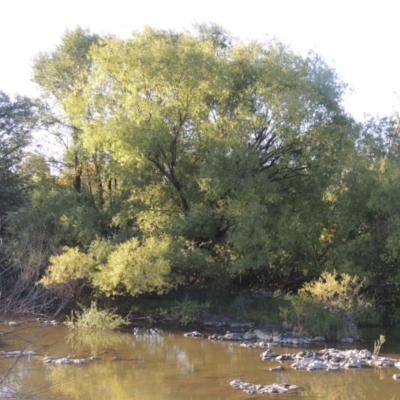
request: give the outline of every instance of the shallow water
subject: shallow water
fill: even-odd
[[[45,326],[37,324],[23,324],[17,327],[1,326],[0,330],[6,333],[1,337],[0,350],[19,350],[23,348],[39,351],[40,357],[20,358],[0,391],[0,398],[4,397],[7,389],[15,389],[23,393],[34,393],[38,399],[108,399],[169,400],[276,399],[400,399],[400,381],[393,380],[392,375],[400,372],[397,368],[350,370],[309,372],[292,370],[289,362],[261,361],[259,356],[265,349],[245,349],[234,343],[216,342],[205,339],[184,338],[181,331],[173,329],[134,335],[132,329],[125,332],[108,332],[95,335],[72,336],[65,326]],[[302,386],[303,390],[297,393],[273,395],[249,395],[231,387],[228,382],[234,379],[255,383],[268,384],[285,382]],[[43,363],[42,359],[44,355],[65,356],[69,354],[80,358],[97,356],[101,359],[80,365],[60,365]],[[381,355],[400,358],[400,343],[396,331],[387,335],[387,342],[382,346]],[[373,340],[378,338],[382,330],[369,330],[362,333],[366,341],[356,345],[343,346],[328,345],[329,347],[373,349]],[[16,359],[0,358],[1,367],[5,372]],[[301,348],[273,347],[277,353],[298,352]],[[283,365],[284,371],[272,372],[268,369],[278,365]],[[32,341],[28,346],[24,338]],[[313,348],[325,348],[324,344]],[[7,332],[13,332],[12,338]]]

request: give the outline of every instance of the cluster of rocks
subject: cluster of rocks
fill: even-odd
[[[309,371],[320,370],[334,371],[342,368],[346,369],[357,368],[362,368],[370,366],[375,367],[391,367],[395,366],[400,368],[400,360],[384,357],[372,354],[369,350],[340,350],[331,348],[318,351],[301,351],[296,354],[289,354],[277,355],[273,350],[269,349],[260,355],[261,359],[265,361],[273,360],[280,361],[294,361],[291,367],[297,370],[305,370]]]
[[[230,385],[236,388],[240,389],[246,393],[251,394],[263,394],[282,393],[286,393],[292,391],[296,391],[302,388],[296,385],[287,384],[283,383],[284,384],[279,384],[275,383],[270,385],[265,385],[249,383],[244,382],[240,380],[234,380],[230,382]]]
[[[223,315],[219,315],[213,314],[209,312],[201,312],[193,317],[192,322],[201,324],[206,327],[217,328],[221,328],[226,327],[234,329],[248,329],[254,327],[254,322],[247,320],[235,320],[227,316]]]
[[[235,332],[232,333],[228,331],[224,334],[213,334],[207,337],[209,340],[224,341],[230,341],[243,342],[241,346],[248,347],[268,347],[272,345],[301,346],[308,345],[311,343],[324,342],[326,338],[319,336],[312,338],[302,335],[272,332],[267,332],[257,329],[253,331],[249,331],[245,333]],[[203,337],[202,333],[195,331],[187,333],[183,336],[190,337]]]
[[[203,336],[200,332],[196,331],[192,331],[194,332],[185,333],[184,335],[185,337],[189,337],[202,338]]]
[[[24,357],[36,356],[39,354],[33,351],[8,351],[10,352],[4,351],[0,351],[0,356],[3,357],[9,358]]]
[[[59,357],[49,356],[43,358],[43,362],[47,363],[62,364],[82,364],[86,362],[86,361],[87,360],[83,359],[68,357]]]
[[[296,370],[317,371],[315,370],[335,371],[341,369],[349,369],[371,367],[396,367],[400,369],[400,360],[387,357],[382,357],[373,353],[366,349],[360,350],[340,350],[332,348],[318,351],[303,351],[293,354],[283,354],[279,355],[271,349],[272,346],[292,346],[307,345],[312,343],[325,342],[325,338],[321,336],[312,338],[300,335],[286,334],[274,332],[267,332],[257,329],[244,333],[236,332],[232,333],[228,331],[226,334],[213,334],[207,337],[211,340],[241,342],[240,346],[251,348],[260,347],[269,347],[260,356],[263,361],[292,361],[291,367]],[[243,382],[239,380],[230,381],[231,386],[238,388],[248,393],[257,393],[261,394],[272,393],[284,393],[291,390],[298,390],[301,388],[295,385],[281,384],[263,385]],[[184,336],[197,338],[204,337],[198,330],[184,334]],[[278,367],[270,368],[270,371],[280,371],[284,369],[280,366]],[[350,343],[354,342],[354,339],[346,338],[341,342]],[[396,380],[400,379],[400,374],[394,374],[392,378]]]
[[[98,358],[96,357],[91,357],[86,359],[84,358],[74,358],[73,356],[69,355],[65,357],[61,357],[49,356],[43,358],[43,362],[47,363],[60,364],[82,364],[87,362],[90,361],[98,360]]]

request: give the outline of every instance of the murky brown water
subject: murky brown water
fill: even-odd
[[[261,361],[259,357],[263,349],[247,349],[231,343],[212,342],[206,339],[183,338],[182,332],[165,331],[161,334],[145,334],[136,336],[131,332],[108,332],[97,335],[72,337],[65,326],[46,327],[26,325],[16,327],[0,327],[3,332],[12,331],[19,336],[34,342],[27,348],[39,351],[40,357],[23,358],[18,361],[2,390],[3,395],[9,386],[25,393],[37,393],[37,399],[94,399],[174,400],[277,399],[400,399],[400,381],[394,381],[392,375],[400,372],[397,368],[378,369],[346,370],[334,372],[317,372],[295,371],[290,368],[290,362],[282,364],[285,370],[272,373],[269,369],[279,363]],[[249,395],[229,386],[229,380],[238,379],[250,382],[265,384],[286,382],[302,386],[304,390],[298,393],[274,395]],[[41,355],[65,356],[70,354],[80,357],[99,356],[99,360],[80,365],[60,365],[43,363]],[[5,335],[0,342],[0,350],[20,350],[25,342]],[[380,354],[400,358],[397,341],[393,337],[390,343],[385,343]],[[0,358],[2,373],[16,360]],[[357,347],[373,349],[373,340]],[[287,348],[275,347],[275,351],[280,354],[287,352]],[[380,336],[378,331],[371,336],[375,339]],[[288,350],[295,353],[301,349],[297,348]]]

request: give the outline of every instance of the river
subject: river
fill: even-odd
[[[40,356],[24,357],[18,359],[0,358],[1,371],[3,375],[12,367],[10,375],[4,379],[0,394],[1,399],[13,390],[23,394],[29,394],[38,399],[74,399],[97,400],[103,399],[134,400],[175,400],[296,399],[328,399],[332,400],[363,399],[400,399],[400,381],[395,381],[392,376],[400,371],[396,368],[371,368],[330,372],[322,371],[312,372],[292,370],[289,362],[261,361],[259,356],[265,349],[250,349],[241,347],[236,343],[216,342],[205,339],[186,338],[180,329],[163,327],[158,330],[142,330],[136,335],[132,329],[120,332],[103,332],[99,334],[72,335],[65,326],[45,326],[40,324],[26,323],[15,327],[1,326],[0,349],[6,351],[26,349],[37,351]],[[300,392],[286,394],[250,395],[230,386],[229,382],[235,379],[261,384],[288,383],[299,385],[303,388]],[[100,359],[79,365],[62,365],[43,363],[43,356],[71,356],[85,358],[95,356]],[[387,342],[383,344],[380,354],[400,359],[400,344],[398,332],[387,333]],[[363,332],[364,342],[348,346],[329,344],[328,347],[373,349],[373,342],[383,330],[370,329]],[[298,352],[301,348],[273,347],[277,353]],[[281,364],[285,368],[277,373],[268,369]],[[325,348],[323,344],[312,348],[317,349]]]

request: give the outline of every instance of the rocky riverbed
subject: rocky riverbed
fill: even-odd
[[[326,342],[324,337],[310,337],[286,333],[270,332],[256,329],[245,333],[228,331],[224,334],[211,334],[207,336],[197,331],[189,332],[184,334],[185,337],[198,338],[205,338],[215,341],[224,341],[239,342],[241,346],[249,348],[258,348],[267,347],[268,349],[260,354],[261,360],[268,362],[272,361],[276,364],[278,360],[282,365],[269,368],[270,371],[282,371],[285,364],[296,370],[313,371],[323,370],[326,371],[336,371],[340,369],[358,369],[370,367],[386,368],[395,367],[400,368],[400,359],[379,356],[366,349],[359,350],[355,349],[349,350],[341,350],[334,348],[326,348],[318,351],[310,350],[304,350],[297,352],[282,354],[278,354],[273,350],[273,346],[305,346],[311,344]],[[245,382],[239,379],[230,382],[231,386],[242,390],[246,393],[253,394],[288,393],[286,392],[301,390],[301,387],[293,384],[280,384],[276,383],[268,384],[258,384]],[[396,380],[400,379],[400,374],[394,374],[392,379]],[[351,342],[350,337],[342,342],[347,343]]]

